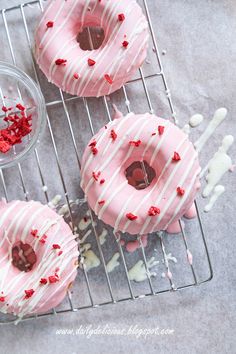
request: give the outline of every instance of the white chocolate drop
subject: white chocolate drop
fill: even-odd
[[[199,114],[195,114],[190,118],[189,123],[189,125],[193,128],[199,126],[202,122],[204,118],[203,115]]]

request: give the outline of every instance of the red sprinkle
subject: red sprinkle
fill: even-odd
[[[118,15],[118,19],[121,23],[122,22],[125,20],[125,15],[123,13]]]
[[[104,205],[105,204],[105,200],[102,200],[97,203],[100,205]]]
[[[105,179],[101,179],[100,182],[101,185],[105,183]]]
[[[53,249],[60,249],[61,247],[61,246],[57,244],[53,244],[52,248],[53,246]]]
[[[94,141],[90,143],[89,146],[90,147],[93,154],[94,155],[96,155],[98,153],[98,149],[96,147],[97,142],[95,141]]]
[[[5,297],[3,296],[0,297],[0,302],[5,302]]]
[[[22,142],[22,138],[30,133],[32,129],[31,126],[31,122],[32,118],[31,115],[27,116],[26,116],[24,112],[26,107],[22,106],[20,103],[15,106],[22,112],[18,115],[19,114],[13,114],[13,113],[5,117],[3,121],[8,122],[8,124],[7,128],[3,129],[0,130],[0,152],[7,153],[13,145],[18,144]],[[9,112],[12,108],[6,108]],[[5,111],[5,105],[2,110]]]
[[[124,41],[122,44],[124,48],[127,48],[129,44],[129,42],[128,41]]]
[[[155,136],[156,134],[157,133],[152,133],[152,136]]]
[[[56,60],[55,63],[55,64],[59,66],[60,65],[66,65],[67,61],[66,59],[60,59],[60,58]]]
[[[88,59],[88,64],[89,66],[93,66],[97,63],[92,59]]]
[[[74,73],[73,77],[76,79],[79,79],[79,77],[78,73]]]
[[[98,180],[101,174],[100,170],[99,172],[95,173],[94,171],[92,174],[92,175],[95,180],[95,181],[99,181]]]
[[[115,141],[117,139],[117,135],[113,129],[112,128],[110,135],[113,141]]]
[[[45,244],[46,242],[47,236],[44,234],[40,240],[39,242],[42,244]]]
[[[28,289],[30,290],[25,290],[25,295],[24,299],[28,299],[33,296],[33,294],[36,292],[32,289]]]
[[[49,21],[49,23],[48,21],[46,25],[47,27],[48,28],[52,28],[54,24],[54,22],[53,21]]]
[[[137,140],[139,141],[130,141],[129,143],[130,145],[134,145],[135,147],[139,147],[141,143],[141,140]]]
[[[161,135],[164,133],[165,127],[163,126],[158,126],[158,130],[160,136]]]
[[[98,149],[96,147],[92,147],[91,150],[94,156],[95,155],[98,153]]]
[[[34,237],[36,237],[38,233],[38,230],[36,229],[32,230],[31,231],[31,235]]]
[[[5,106],[2,106],[2,111],[6,113],[9,109]]]
[[[45,285],[46,285],[48,281],[47,280],[46,278],[41,278],[40,283],[40,284]]]
[[[172,161],[177,161],[181,160],[180,155],[176,152],[174,152],[174,156],[172,157]]]
[[[5,141],[0,141],[0,152],[5,153],[7,152],[11,149],[12,145]]]
[[[160,209],[154,206],[151,206],[148,211],[148,215],[151,216],[157,216],[155,215],[160,214]]]
[[[59,251],[58,256],[62,255],[63,251]]]
[[[87,146],[91,147],[95,147],[97,143],[98,142],[94,141],[92,142]]]
[[[133,221],[137,219],[138,217],[135,215],[131,213],[127,213],[126,216],[129,220]]]
[[[113,81],[109,74],[105,74],[104,77],[106,81],[110,84],[113,84]]]
[[[58,274],[57,276],[56,274],[53,276],[49,276],[48,280],[50,281],[48,282],[52,284],[58,282],[59,280]]]
[[[180,187],[177,187],[177,193],[179,196],[183,196],[185,194],[185,190]]]
[[[25,107],[19,103],[19,104],[16,105],[16,109],[17,107],[20,111],[24,111],[25,109]]]

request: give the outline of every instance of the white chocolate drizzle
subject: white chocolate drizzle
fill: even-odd
[[[58,214],[63,216],[67,216],[70,212],[69,206],[70,205],[74,204],[73,203],[73,200],[70,200],[69,203],[69,205],[67,203],[65,204],[59,209]]]
[[[166,261],[169,262],[167,261],[172,261],[173,263],[177,263],[177,261],[176,257],[172,256],[172,253],[168,253],[167,255],[166,253]],[[165,261],[163,258],[162,262],[165,263]]]
[[[194,264],[193,263],[193,256],[189,249],[186,250],[187,254],[187,259],[190,265]]]
[[[121,118],[122,116],[123,118],[123,113],[120,111],[119,110],[115,104],[112,104],[112,106],[114,110],[114,112],[112,116],[112,120]]]
[[[48,203],[48,206],[53,209],[57,208],[62,198],[62,196],[58,194],[56,195],[55,195],[53,199]]]
[[[225,108],[220,108],[216,110],[212,119],[203,133],[198,140],[194,144],[198,152],[199,151],[200,152],[208,140],[212,135],[218,126],[222,123],[225,118],[227,114],[227,109]]]
[[[151,276],[156,276],[156,273],[154,272],[149,272],[148,275],[143,261],[141,260],[139,260],[128,272],[129,279],[134,281],[137,282],[141,282]],[[148,269],[150,269],[156,266],[159,262],[160,261],[155,260],[155,257],[152,257],[148,262],[147,260],[147,265]]]
[[[190,125],[189,124],[185,124],[183,128],[182,127],[182,131],[186,134],[189,135],[190,131]]]
[[[91,234],[92,230],[88,230],[85,234],[80,241],[81,244],[83,244],[89,236]]]
[[[78,226],[79,230],[83,231],[88,228],[88,227],[91,223],[91,219],[87,217],[85,217],[81,219]]]
[[[233,143],[234,139],[232,135],[228,135],[223,138],[222,144],[209,162],[207,166],[204,170],[208,169],[208,173],[206,177],[207,182],[207,186],[204,189],[202,194],[204,198],[205,197],[209,196],[212,191],[216,185],[221,179],[226,172],[229,171],[232,165],[232,161],[230,157],[227,153],[228,150]]]
[[[217,200],[225,191],[225,187],[222,185],[218,185],[214,188],[213,193],[208,203],[205,207],[204,210],[205,212],[209,212],[210,211]]]
[[[107,272],[110,273],[117,267],[121,264],[119,262],[118,260],[120,256],[121,255],[117,252],[118,253],[115,253],[109,261],[106,266]]]
[[[82,255],[84,258],[84,265],[87,271],[94,268],[98,267],[100,264],[101,263],[99,258],[96,255],[91,249],[91,245],[92,244],[88,243],[83,246],[81,252],[82,250]]]
[[[104,228],[102,232],[99,236],[99,241],[102,246],[106,241],[106,238],[108,234],[107,230],[105,229]]]

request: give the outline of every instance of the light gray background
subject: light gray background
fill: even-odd
[[[236,224],[235,220],[236,192],[235,174],[229,174],[223,179],[228,189],[212,212],[204,217],[204,223],[215,276],[212,281],[204,286],[172,294],[167,294],[137,302],[130,302],[93,310],[83,311],[76,315],[72,314],[25,323],[18,326],[1,327],[0,353],[113,353],[204,353],[236,353],[235,327],[236,323],[235,307],[236,303],[235,274]],[[223,131],[213,139],[213,143],[204,152],[203,160],[207,161],[208,157],[215,149],[220,136],[230,132],[236,136],[235,120],[236,110],[235,84],[236,80],[236,5],[234,0],[201,0],[197,1],[171,0],[149,0],[155,30],[157,34],[159,47],[168,52],[163,58],[163,62],[176,108],[184,124],[193,112],[200,111],[209,119],[212,112],[220,106],[226,106],[229,111],[228,121],[222,126]],[[62,328],[78,328],[81,324],[86,326],[90,324],[103,326],[106,324],[117,327],[137,325],[141,328],[173,328],[175,332],[172,336],[159,337],[155,336],[144,339],[116,336],[95,336],[89,339],[82,336],[57,336],[56,330]],[[0,7],[10,6],[21,1],[0,0]],[[235,162],[236,150],[234,145],[230,153]]]

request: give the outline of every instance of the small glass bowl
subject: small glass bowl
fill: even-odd
[[[4,153],[0,152],[0,168],[4,168],[12,166],[19,162],[27,154],[34,148],[40,137],[44,129],[46,122],[46,108],[44,98],[39,88],[33,80],[26,74],[15,66],[0,61],[0,130],[5,129],[8,125],[5,120],[4,122],[5,114],[2,110],[2,106],[8,107],[12,107],[12,110],[7,113],[19,113],[19,109],[15,108],[18,103],[26,107],[26,115],[32,115],[32,132],[23,138],[21,143],[14,145],[8,152]]]

